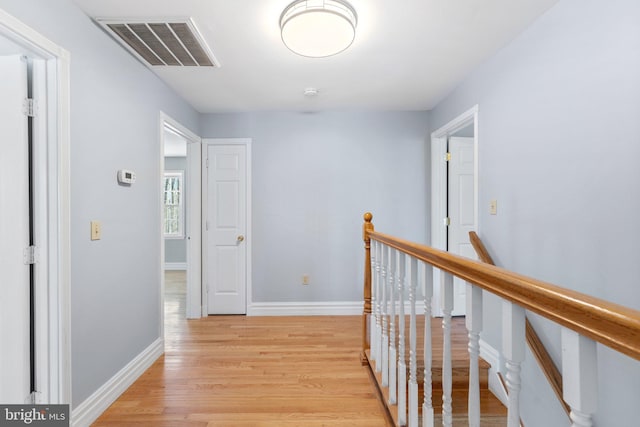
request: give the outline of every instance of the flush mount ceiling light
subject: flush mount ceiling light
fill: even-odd
[[[296,0],[285,9],[280,18],[281,37],[284,43],[290,50],[297,54],[308,57],[320,58],[334,55],[343,51],[351,45],[355,37],[355,31],[357,23],[357,16],[355,11],[347,2],[340,0]]]

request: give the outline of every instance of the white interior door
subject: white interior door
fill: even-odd
[[[206,199],[205,232],[206,251],[207,305],[209,314],[246,314],[247,254],[247,146],[242,144],[223,145],[213,144],[205,144],[206,155],[202,155],[206,172],[206,185],[204,191]]]
[[[448,214],[450,221],[448,229],[448,251],[455,254],[476,259],[476,255],[469,238],[469,231],[476,231],[474,180],[474,139],[470,137],[449,137],[449,151],[451,155],[448,174]],[[464,281],[454,276],[454,302],[453,315],[462,315],[466,314],[465,297],[466,287]]]
[[[0,140],[0,221],[0,261],[2,268],[2,278],[0,285],[0,402],[7,404],[21,404],[26,402],[30,394],[30,266],[24,262],[24,251],[29,245],[30,214],[29,203],[29,175],[28,120],[24,112],[24,102],[27,97],[27,63],[22,57],[16,56],[0,57]]]

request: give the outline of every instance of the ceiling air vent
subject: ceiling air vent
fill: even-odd
[[[137,19],[96,19],[96,21],[110,33],[124,46],[140,59],[152,67],[176,66],[187,66],[220,67],[218,63],[196,27],[192,19],[160,20]]]

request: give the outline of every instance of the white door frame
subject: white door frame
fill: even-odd
[[[37,110],[41,116],[35,130],[34,161],[37,165],[34,169],[34,198],[37,208],[35,215],[37,254],[35,295],[38,313],[47,314],[38,318],[36,325],[36,403],[71,404],[70,284],[70,190],[69,181],[70,113],[69,106],[70,92],[69,53],[0,8],[0,37],[6,37],[46,61],[47,101]]]
[[[202,256],[201,245],[201,177],[201,138],[164,112],[160,112],[160,129],[159,127],[161,145],[160,156],[160,174],[157,182],[161,183],[164,175],[164,161],[165,129],[169,129],[184,138],[187,142],[187,177],[184,185],[187,190],[185,228],[187,276],[186,305],[186,318],[199,318],[205,315],[202,309],[202,286],[201,263]],[[159,183],[160,192],[160,205],[158,210],[161,216],[160,242],[161,296],[161,324],[164,337],[164,294],[165,286],[164,275],[165,253],[163,232],[164,216],[164,209],[162,209],[162,188]]]
[[[476,227],[478,227],[478,191],[479,187],[478,172],[478,116],[479,106],[475,105],[431,134],[431,225],[431,246],[437,249],[446,250],[447,232],[444,220],[447,215],[447,168],[444,160],[447,150],[447,140],[450,135],[472,123],[474,127],[474,195],[475,199],[474,214]],[[440,302],[441,296],[440,288],[441,276],[438,269],[433,269],[434,293],[432,301],[432,309],[435,316],[442,316],[442,310]]]
[[[252,301],[252,231],[251,227],[252,223],[251,186],[252,178],[251,148],[252,138],[204,138],[202,141],[202,149],[204,153],[208,145],[245,145],[246,149],[246,210],[246,230],[244,243],[246,244],[246,309],[245,313],[247,313]],[[206,229],[207,207],[203,201],[202,206],[202,260],[207,259],[207,255],[206,251],[207,245]],[[208,315],[207,297],[208,287],[203,280],[202,293],[203,317]],[[205,199],[204,191],[207,187],[205,180],[207,179],[206,174],[202,173],[202,199]],[[202,269],[202,277],[208,277],[207,265],[203,262]],[[202,161],[206,158],[203,154]],[[206,167],[203,164],[202,169]]]

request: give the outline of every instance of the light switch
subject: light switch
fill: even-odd
[[[91,221],[91,240],[100,240],[101,238],[101,222],[99,221]]]
[[[489,213],[492,215],[496,215],[497,213],[497,200],[491,200],[490,203],[489,209]]]

